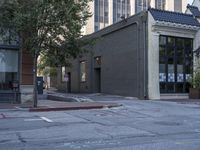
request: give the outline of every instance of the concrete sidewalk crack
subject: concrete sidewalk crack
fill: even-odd
[[[16,137],[17,136],[19,141],[22,143],[26,143],[26,142],[22,137],[20,133],[16,133]]]

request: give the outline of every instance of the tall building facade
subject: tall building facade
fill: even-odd
[[[140,12],[144,10],[147,10],[149,7],[159,9],[173,11],[181,12],[185,12],[187,3],[187,0],[94,0],[94,1],[90,3],[90,11],[92,12],[93,16],[89,19],[87,24],[83,29],[83,33],[84,35],[92,33],[101,29],[107,26],[119,21],[124,18],[126,18],[130,16]]]

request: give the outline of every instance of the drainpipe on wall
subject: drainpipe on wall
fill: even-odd
[[[79,55],[79,57],[77,61],[77,67],[78,65],[77,70],[78,76],[77,74],[78,78],[78,90],[77,88],[79,94],[81,92],[81,88],[80,75],[80,63],[82,56],[83,55]]]
[[[136,57],[137,55],[137,69],[136,67],[137,79],[136,77],[137,81],[136,83],[137,91],[137,95],[140,96],[139,87],[138,88],[139,83],[138,85],[139,79],[138,81],[139,74],[138,76],[139,70],[138,72],[139,68],[139,62],[138,64],[139,60],[138,62],[139,58],[138,59],[139,55],[139,40],[140,42],[139,37],[139,30],[140,30],[139,26],[139,22],[138,21],[134,21],[136,22],[133,22],[134,25],[135,23],[137,27],[137,31],[136,36],[138,40],[137,43],[137,49],[136,53],[137,51]]]
[[[149,30],[146,30],[147,24],[147,16],[145,16],[147,15],[143,16],[143,23],[144,35],[143,39],[144,37],[143,41],[144,41],[143,45],[144,51],[144,67],[143,65],[144,69],[144,75],[143,73],[144,79],[144,86],[143,84],[144,88],[143,91],[144,89],[144,99],[148,99],[147,86],[148,82],[147,84],[147,77],[148,71],[146,70],[149,70],[145,67],[147,67],[146,63],[148,62],[147,58],[148,60],[148,57],[146,57],[147,52],[148,53],[147,49],[148,50],[146,46],[146,42],[148,42],[148,38],[146,38],[148,33],[146,32]]]
[[[90,59],[91,63],[90,68],[91,66],[90,71],[91,71],[90,74],[91,78],[90,76],[90,92],[93,93],[94,93],[94,56],[92,52],[91,52],[89,57],[92,59]],[[90,49],[92,49],[91,47]]]
[[[19,97],[19,101],[21,104],[21,92],[22,78],[22,52],[23,54],[22,47],[22,40],[20,36],[19,41],[19,47],[18,60],[19,58],[18,65],[18,70],[19,68],[18,73],[18,77],[19,83],[18,81],[19,85],[19,94],[18,99]]]

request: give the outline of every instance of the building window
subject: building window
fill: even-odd
[[[97,25],[95,25],[95,32],[99,30],[99,26]]]
[[[95,5],[95,12],[94,17],[95,15],[95,22],[96,26],[100,26],[100,24],[104,23],[102,24],[104,24],[104,28],[109,22],[108,16],[109,12],[108,10],[109,5],[108,0],[96,0],[94,1]],[[97,29],[96,27],[94,28]]]
[[[101,66],[101,56],[96,56],[98,57],[94,57],[94,67],[96,68],[100,68]]]
[[[136,8],[136,13],[138,13],[144,10],[147,10],[150,5],[150,0],[138,0],[134,1],[136,2],[135,8],[136,6],[135,10]]]
[[[182,0],[174,0],[174,11],[181,12],[182,12]]]
[[[18,51],[16,50],[14,50],[0,49],[0,90],[12,90],[13,88],[13,83],[17,81],[18,79]]]
[[[160,88],[160,92],[163,93],[187,93],[189,90],[189,85],[188,81],[192,74],[193,66],[193,51],[192,53],[193,47],[193,40],[188,38],[173,37],[167,36],[160,36],[160,40],[159,44],[160,48],[159,49],[159,70]]]
[[[61,78],[62,82],[65,82],[67,77],[66,76],[66,68],[65,67],[61,67],[61,73],[62,77]]]
[[[101,56],[97,56],[96,58],[95,56],[95,62],[97,65],[101,65]]]
[[[127,17],[129,17],[130,13],[130,0],[117,0],[113,1],[113,21],[114,23],[118,21],[120,21],[122,16],[126,18]]]
[[[82,82],[86,82],[86,62],[85,61],[81,61],[80,64],[80,81]]]
[[[164,10],[165,10],[166,4],[166,0],[156,0],[155,3],[156,1],[155,8],[159,9]]]
[[[99,22],[99,1],[97,0],[94,1],[95,5],[95,16],[94,14],[95,18],[95,22]]]

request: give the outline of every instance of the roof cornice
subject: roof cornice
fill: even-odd
[[[160,21],[154,21],[156,22],[152,25],[157,26],[170,27],[182,29],[185,29],[193,31],[198,31],[200,28],[200,27],[196,26],[189,25],[179,24],[170,22]]]

